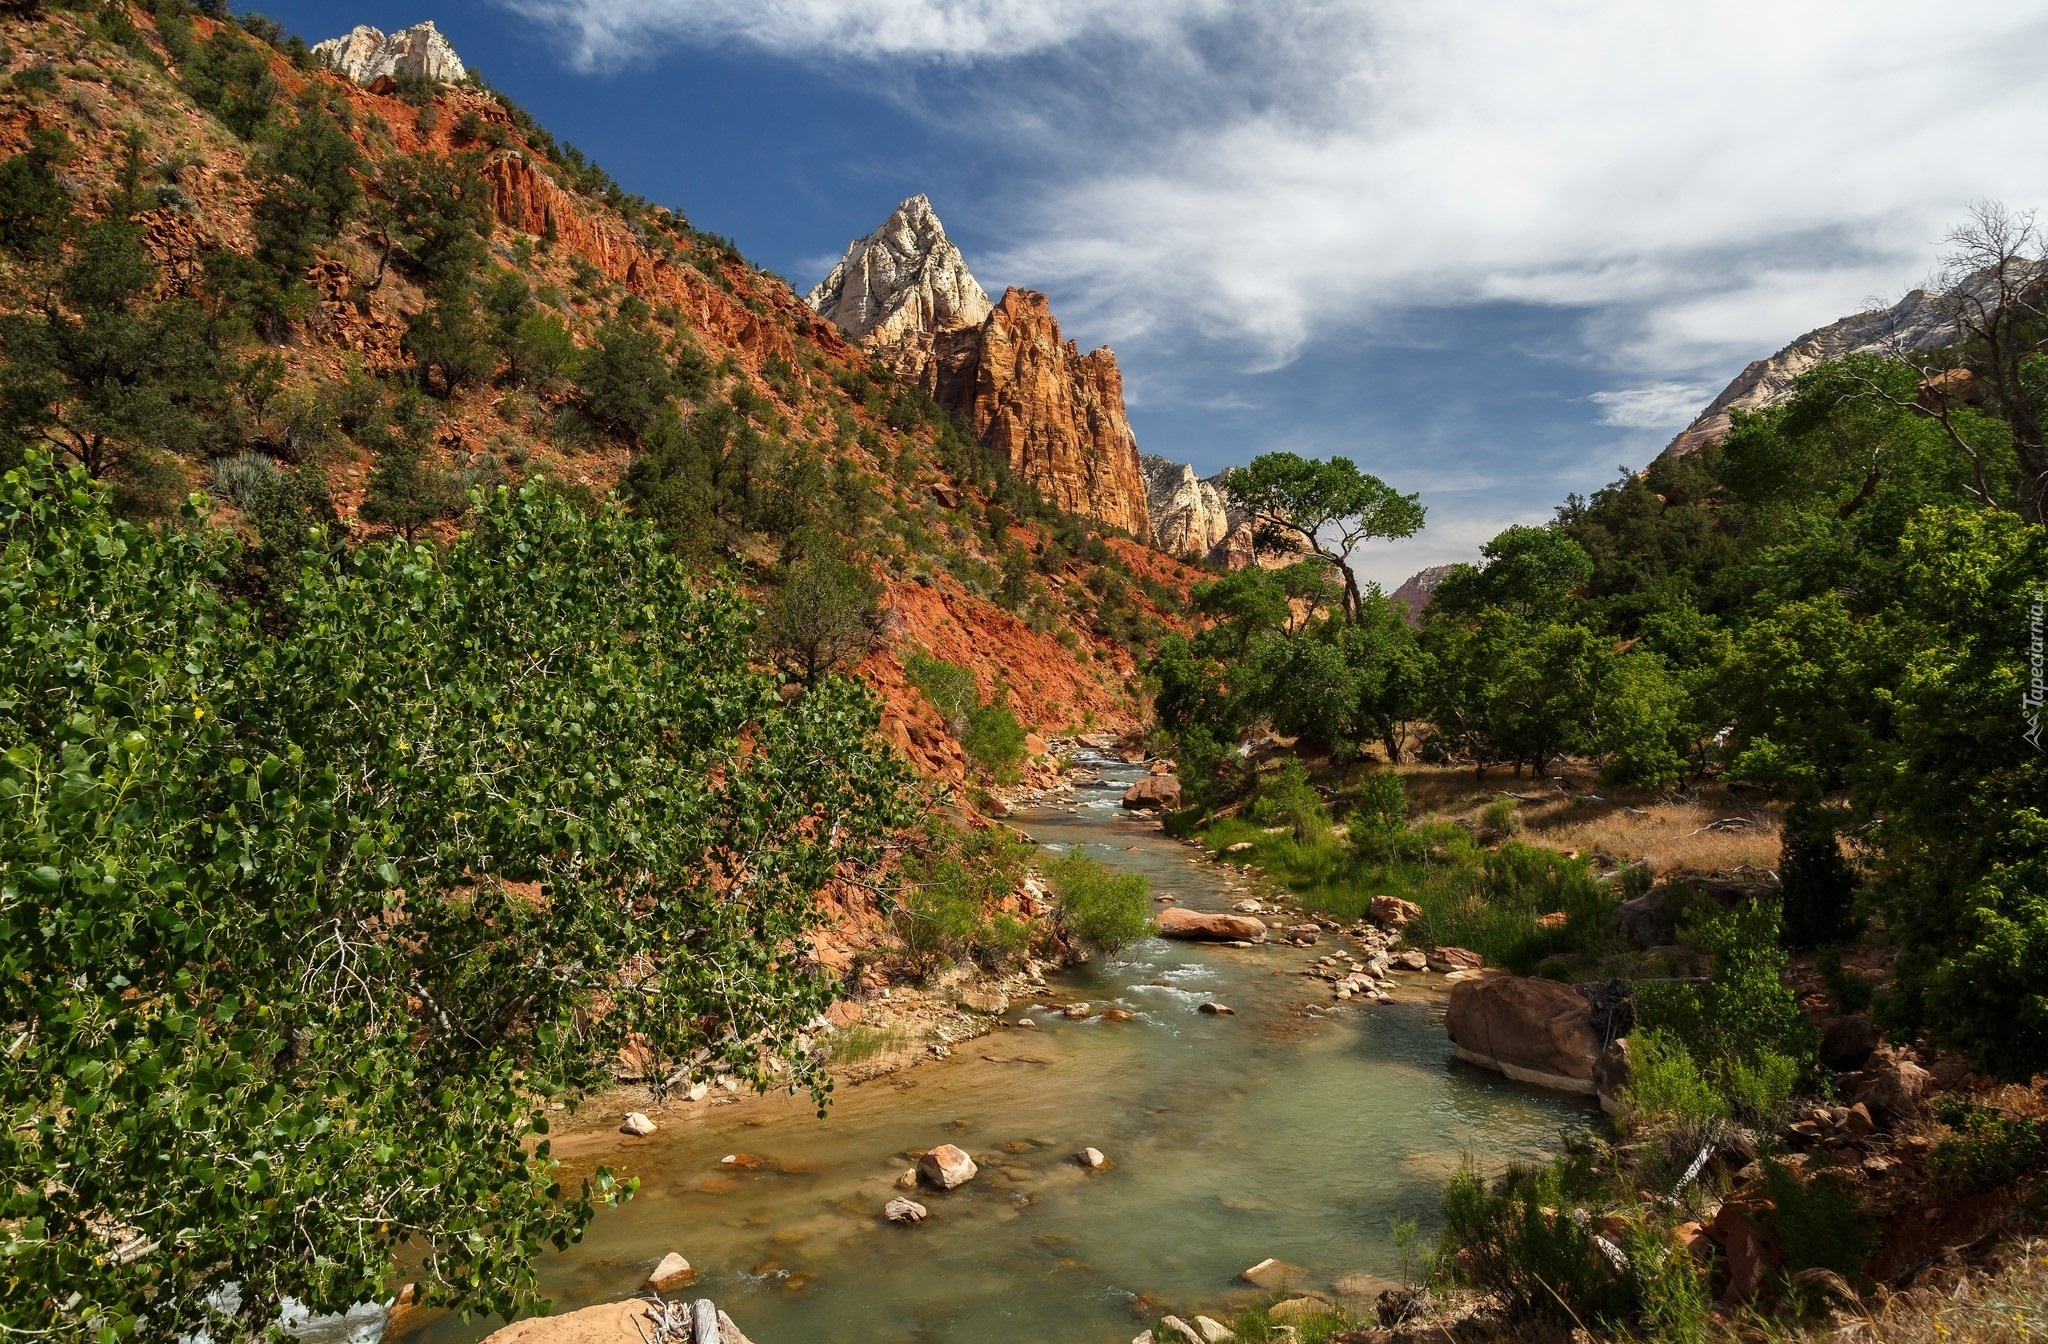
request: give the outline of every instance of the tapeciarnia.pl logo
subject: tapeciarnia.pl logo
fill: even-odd
[[[2029,727],[2024,738],[2038,750],[2042,750],[2043,712],[2044,700],[2048,700],[2048,653],[2044,653],[2044,610],[2048,610],[2048,589],[2036,589],[2030,607],[2029,680],[2023,695],[2023,715]]]

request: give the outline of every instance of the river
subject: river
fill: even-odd
[[[1489,1168],[1555,1147],[1559,1130],[1588,1123],[1591,1105],[1517,1085],[1453,1059],[1436,976],[1404,976],[1396,1003],[1334,1008],[1322,983],[1296,974],[1319,952],[1274,945],[1239,949],[1145,939],[1123,955],[1048,976],[1052,1002],[1127,1007],[1131,1022],[1077,1021],[1017,1004],[1041,1029],[1010,1029],[954,1046],[954,1057],[839,1091],[823,1122],[803,1097],[725,1107],[644,1140],[610,1139],[578,1149],[575,1168],[606,1161],[643,1178],[637,1198],[598,1217],[581,1243],[545,1261],[540,1274],[559,1311],[633,1295],[663,1252],[681,1251],[702,1275],[687,1295],[713,1297],[757,1343],[1123,1344],[1160,1312],[1212,1309],[1244,1290],[1238,1272],[1269,1256],[1303,1267],[1312,1287],[1329,1291],[1341,1276],[1399,1277],[1392,1225],[1407,1218],[1429,1225],[1444,1181],[1466,1155]],[[1100,762],[1104,778],[1070,809],[1020,810],[1014,822],[1045,846],[1079,846],[1196,909],[1221,910],[1244,895],[1234,877],[1114,806],[1133,769]],[[950,1142],[967,1149],[983,1167],[977,1180],[951,1193],[916,1193],[931,1215],[921,1226],[892,1226],[880,1216],[911,1151]],[[408,1344],[464,1344],[498,1324],[439,1316],[401,1331]],[[1088,1145],[1110,1157],[1106,1170],[1086,1171],[1071,1156]],[[1197,1012],[1211,998],[1237,1009],[1234,1017]],[[761,1157],[758,1168],[722,1162],[731,1153]]]

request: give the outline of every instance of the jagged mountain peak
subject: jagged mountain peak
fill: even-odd
[[[430,19],[387,35],[371,25],[357,25],[348,35],[323,40],[311,48],[315,54],[325,56],[332,67],[360,85],[368,85],[383,77],[410,74],[452,84],[466,77],[466,68],[450,43]]]
[[[995,305],[969,270],[961,251],[948,237],[927,196],[921,193],[906,198],[874,232],[852,241],[830,275],[805,297],[810,307],[855,338],[892,344],[912,335],[976,326],[985,321]]]

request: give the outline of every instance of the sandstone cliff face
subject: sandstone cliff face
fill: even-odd
[[[1064,340],[1044,294],[1010,288],[982,326],[972,383],[934,386],[940,404],[963,409],[981,442],[1005,456],[1012,470],[1031,481],[1055,504],[1150,539],[1151,533],[1144,480],[1134,435],[1125,413],[1120,372],[1113,354],[1105,348],[1082,355],[1074,342]]]
[[[1206,557],[1229,533],[1231,524],[1224,499],[1216,483],[1197,476],[1192,466],[1149,454],[1140,458],[1147,482],[1147,502],[1156,544],[1171,555]]]
[[[946,235],[926,196],[920,194],[905,200],[877,231],[853,241],[832,273],[806,296],[807,305],[855,338],[894,345],[910,337],[981,325],[993,308],[989,297],[968,270],[963,255]]]
[[[319,41],[312,49],[315,54],[325,56],[331,65],[358,84],[367,85],[382,77],[408,73],[451,84],[465,78],[466,68],[448,41],[430,20],[388,35],[369,25],[359,25],[346,36]]]
[[[1120,369],[1108,348],[1082,355],[1074,342],[1064,340],[1044,294],[1012,288],[993,306],[922,195],[907,199],[876,232],[853,242],[833,272],[806,296],[807,304],[921,387],[1059,507],[1152,539],[1145,480],[1124,405]]]

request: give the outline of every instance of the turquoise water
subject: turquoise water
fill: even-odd
[[[954,1046],[954,1058],[839,1091],[826,1121],[796,1098],[718,1108],[643,1140],[595,1136],[576,1153],[578,1166],[607,1162],[643,1177],[638,1198],[599,1217],[582,1243],[545,1263],[542,1278],[559,1311],[632,1295],[664,1252],[681,1251],[703,1276],[688,1295],[715,1298],[758,1344],[863,1344],[882,1339],[957,1344],[1122,1344],[1161,1311],[1212,1310],[1245,1290],[1237,1272],[1270,1255],[1304,1268],[1311,1287],[1363,1291],[1399,1277],[1394,1221],[1431,1219],[1444,1178],[1467,1156],[1489,1168],[1554,1146],[1560,1129],[1587,1123],[1591,1106],[1515,1084],[1453,1060],[1431,976],[1404,979],[1397,1003],[1333,1009],[1321,984],[1296,973],[1319,953],[1284,947],[1223,948],[1148,939],[1123,956],[1049,976],[1052,1001],[1127,1007],[1132,1022],[1074,1021],[1018,1004],[1042,1029],[1005,1031]],[[1116,778],[1073,810],[1021,812],[1015,822],[1045,845],[1078,845],[1199,909],[1224,909],[1241,896],[1232,877],[1114,808]],[[966,1148],[983,1167],[977,1180],[951,1193],[916,1192],[931,1217],[913,1228],[882,1219],[908,1151],[947,1142]],[[404,1329],[422,1344],[461,1344],[500,1323],[439,1318]],[[1071,1160],[1086,1145],[1105,1152],[1110,1167],[1091,1173]],[[1210,997],[1235,1007],[1234,1018],[1198,1014]],[[761,1167],[737,1169],[719,1159],[738,1152],[762,1158]]]

